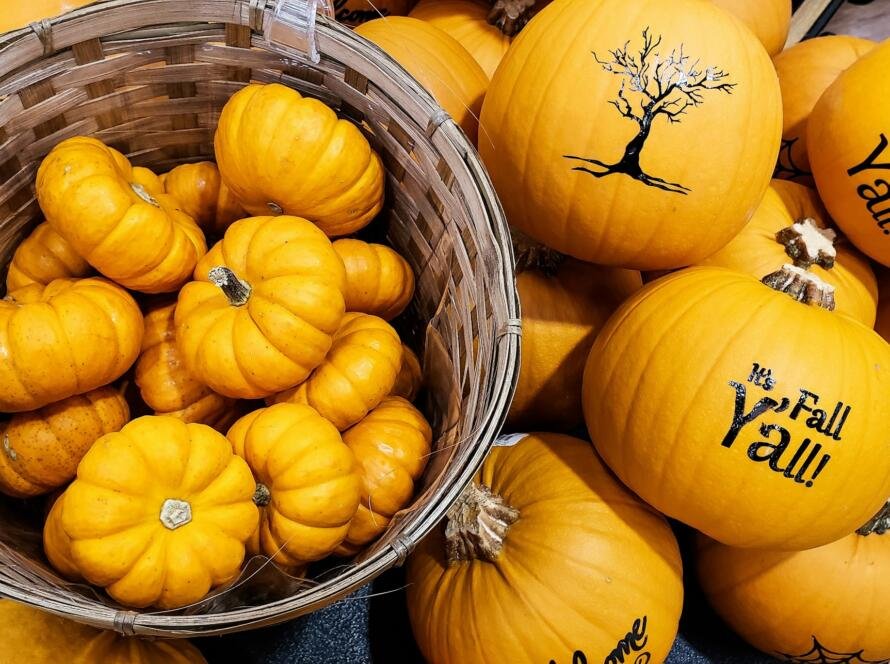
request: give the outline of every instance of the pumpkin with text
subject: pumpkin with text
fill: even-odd
[[[764,195],[780,145],[781,107],[778,84],[770,58],[748,29],[707,0],[566,0],[547,5],[514,41],[493,78],[482,109],[479,150],[512,225],[535,240],[558,251],[589,262],[648,270],[678,268],[695,262],[718,250],[742,228]]]
[[[6,280],[7,293],[34,283],[45,285],[56,279],[85,277],[90,274],[92,268],[74,249],[69,243],[54,230],[46,221],[36,227],[18,246],[10,262]]]
[[[755,3],[748,0],[711,0],[718,6],[732,14],[748,27],[749,27],[770,55],[775,55],[783,50],[789,31],[792,12],[792,0],[761,0]]]
[[[890,660],[890,634],[886,622],[890,609],[890,521],[889,505],[856,532],[822,547],[799,552],[754,551],[730,548],[700,536],[697,558],[698,577],[709,602],[726,623],[749,643],[770,655],[797,661],[878,662]]]
[[[193,164],[185,164],[178,166],[164,176],[164,190],[179,202],[182,207],[207,234],[217,236],[222,235],[230,224],[239,219],[249,216],[226,184],[222,181],[216,164],[206,161]]]
[[[588,442],[558,434],[540,433],[495,446],[472,482],[449,511],[444,523],[423,540],[409,559],[407,570],[407,598],[409,615],[416,640],[426,660],[438,664],[487,664],[498,662],[640,661],[663,662],[675,638],[683,601],[682,566],[676,539],[664,518],[621,486],[603,465]]]
[[[666,515],[682,521],[721,542],[732,546],[789,550],[820,546],[844,536],[873,515],[890,491],[890,458],[884,451],[885,423],[890,415],[890,348],[873,330],[833,310],[834,289],[806,270],[787,264],[762,280],[724,268],[694,267],[660,278],[629,299],[612,317],[594,343],[584,374],[583,397],[585,417],[591,438],[606,463],[629,488]]]

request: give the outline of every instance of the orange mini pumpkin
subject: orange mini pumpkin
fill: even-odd
[[[60,493],[52,503],[43,528],[43,546],[45,555],[54,569],[65,578],[72,581],[80,581],[82,577],[71,554],[71,542],[70,538],[63,528],[61,521],[61,512],[63,507],[64,493]]]
[[[164,184],[165,192],[172,196],[181,204],[184,211],[191,216],[208,235],[221,236],[233,221],[249,216],[229,188],[222,180],[215,163],[206,161],[193,164],[186,164],[178,166],[164,176]]]
[[[412,402],[416,399],[423,382],[423,374],[421,365],[419,359],[412,349],[406,345],[402,343],[402,359],[401,366],[394,385],[390,393],[391,396],[398,396]]]
[[[380,317],[388,321],[402,313],[413,297],[415,282],[413,271],[407,261],[393,249],[385,245],[369,243],[354,239],[342,239],[334,242],[333,247],[344,262],[347,278],[345,300],[347,311],[367,313]]]
[[[56,279],[86,277],[91,271],[91,267],[74,249],[74,248],[47,223],[43,222],[18,246],[11,260],[6,280],[7,293],[34,283],[45,285]]]

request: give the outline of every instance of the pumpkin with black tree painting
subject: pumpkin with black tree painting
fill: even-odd
[[[326,235],[315,225],[304,219],[284,215],[276,217],[256,217],[240,220],[229,227],[224,236],[199,263],[195,271],[195,280],[185,285],[179,295],[174,318],[177,349],[189,374],[216,393],[233,398],[253,399],[266,397],[299,384],[324,360],[345,313],[344,297],[346,278],[343,264]]]
[[[799,662],[809,661],[870,663],[890,660],[890,633],[887,629],[887,617],[890,612],[890,524],[890,507],[885,506],[882,511],[856,532],[824,546],[799,552],[784,552],[734,549],[699,536],[697,559],[698,576],[707,599],[727,624],[753,646],[772,656]]]
[[[21,498],[44,494],[64,485],[75,477],[78,463],[95,441],[104,435],[121,429],[129,419],[129,408],[123,395],[115,387],[107,386],[53,403],[35,411],[18,413],[0,426],[3,444],[0,453],[0,493]]]
[[[813,182],[807,150],[807,125],[810,114],[821,96],[840,74],[876,45],[873,41],[849,35],[827,35],[804,40],[773,57],[782,95],[783,119],[782,146],[775,176],[812,186]]]
[[[584,374],[583,399],[585,418],[591,439],[606,463],[631,490],[666,515],[678,519],[722,543],[736,547],[794,550],[820,546],[846,535],[874,514],[890,491],[890,457],[885,453],[886,421],[890,414],[890,347],[873,330],[833,310],[833,288],[808,271],[788,264],[760,279],[724,268],[693,267],[660,278],[632,297],[613,315],[593,345]]]
[[[116,285],[99,277],[79,280],[58,279],[45,286],[35,283],[12,292],[0,301],[0,357],[8,358],[0,364],[0,412],[16,412],[34,410],[51,403],[101,387],[117,379],[130,368],[138,355],[143,335],[142,315],[131,295]]]
[[[6,279],[7,293],[34,283],[45,285],[57,278],[79,278],[88,276],[93,268],[80,256],[68,242],[52,229],[48,223],[44,222],[36,227],[17,247],[10,262]]]
[[[544,428],[569,432],[584,423],[581,402],[581,388],[584,363],[597,334],[614,310],[627,298],[642,287],[640,272],[620,268],[602,267],[565,257],[534,243],[514,231],[513,241],[516,255],[517,285],[522,313],[523,339],[520,370],[513,401],[508,416],[508,425],[514,429]]]
[[[411,10],[414,0],[334,0],[335,17],[340,22],[351,27],[356,26],[367,21],[373,20],[381,17],[398,16],[406,15]]]
[[[249,216],[226,184],[222,181],[216,163],[206,161],[193,164],[183,164],[166,173],[164,179],[165,192],[177,200],[182,207],[209,236],[221,236],[233,221]]]
[[[97,441],[81,461],[75,481],[64,491],[61,526],[70,539],[71,559],[86,580],[105,589],[117,603],[136,608],[175,609],[198,601],[214,588],[237,578],[245,555],[245,544],[258,525],[258,511],[252,499],[257,485],[245,461],[234,454],[227,438],[206,425],[188,424],[168,416],[145,416],[128,423],[120,432],[108,434]]]
[[[57,144],[41,164],[37,176],[37,198],[48,222],[83,258],[104,275],[129,289],[149,293],[173,292],[188,280],[197,262],[207,251],[204,235],[193,219],[181,210],[177,201],[163,193],[152,193],[134,175],[134,169],[125,156],[94,138],[74,137]]]
[[[890,41],[885,41],[867,53],[840,75],[822,96],[811,113],[807,128],[808,153],[813,174],[821,198],[840,229],[861,251],[885,266],[890,266],[890,184],[886,175],[890,164],[890,80],[886,73],[890,68]]]
[[[588,442],[558,434],[542,433],[528,435],[511,446],[495,446],[470,485],[449,511],[444,523],[423,540],[409,559],[407,570],[407,604],[414,635],[426,660],[438,664],[487,664],[495,662],[609,661],[609,657],[661,663],[668,654],[675,637],[683,601],[682,566],[676,539],[664,518],[621,486],[603,465]]]
[[[471,142],[476,143],[479,129],[478,117],[489,82],[488,77],[472,55],[453,37],[431,24],[415,18],[405,17],[394,17],[369,21],[356,28],[356,33],[374,43],[394,59],[416,78],[450,116],[464,131]]]
[[[748,0],[711,0],[718,6],[732,14],[750,29],[770,55],[776,55],[783,50],[789,31],[792,12],[792,0],[762,0],[758,2],[752,2]]]
[[[692,264],[721,248],[744,226],[767,188],[779,148],[781,122],[779,90],[771,60],[751,33],[736,20],[706,0],[569,0],[547,5],[516,38],[491,82],[482,110],[479,149],[512,225],[538,242],[579,259],[599,264],[649,270],[670,269]]]
[[[877,282],[869,261],[834,230],[829,227],[831,220],[821,203],[815,190],[792,182],[774,179],[748,224],[723,248],[698,264],[726,267],[759,277],[770,272],[773,267],[783,262],[791,262],[800,267],[806,268],[835,289],[836,311],[849,315],[869,327],[874,326],[878,293]],[[803,234],[816,249],[816,255],[807,254]]]
[[[367,225],[381,209],[384,195],[384,176],[381,160],[356,125],[339,117],[332,109],[317,99],[301,96],[298,91],[274,82],[268,85],[251,84],[232,95],[223,108],[215,135],[215,153],[222,180],[250,215],[284,214],[307,218],[331,236],[349,235]]]
[[[252,535],[250,553],[264,553],[278,565],[292,573],[301,573],[305,566],[332,553],[346,537],[359,505],[361,482],[354,454],[344,443],[337,429],[310,407],[300,404],[277,404],[248,414],[234,424],[227,435],[236,454],[246,460],[257,481],[254,501],[260,510],[259,530]]]
[[[346,281],[345,302],[347,311],[371,314],[389,321],[401,314],[410,302],[414,294],[415,280],[413,271],[407,261],[392,248],[385,245],[365,242],[357,239],[345,238],[334,242],[333,247],[343,261],[346,271]]]
[[[150,307],[144,318],[145,330],[141,354],[135,365],[135,381],[139,388],[142,400],[158,415],[168,415],[185,421],[206,424],[220,431],[226,431],[236,418],[235,400],[219,395],[195,379],[185,367],[175,342],[174,314],[176,305],[175,301],[171,303],[161,303]]]
[[[403,398],[388,396],[360,421],[342,434],[343,441],[352,451],[355,456],[361,479],[361,497],[358,510],[352,520],[346,537],[335,553],[341,555],[354,555],[384,532],[395,514],[409,503],[414,494],[415,485],[426,467],[431,448],[432,432],[430,425],[420,411]]]
[[[878,282],[879,284],[879,297],[875,327],[876,331],[886,340],[890,343],[890,270],[882,269],[879,274]]]

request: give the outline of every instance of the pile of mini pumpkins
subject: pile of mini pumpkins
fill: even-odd
[[[290,573],[301,576],[309,564],[332,554],[351,557],[380,535],[396,513],[408,504],[431,449],[431,427],[413,403],[421,383],[420,363],[390,323],[413,300],[414,276],[408,262],[390,247],[348,237],[369,224],[384,204],[384,176],[380,159],[361,132],[322,103],[277,84],[251,84],[232,96],[222,111],[215,140],[216,161],[182,165],[159,177],[95,138],[75,137],[59,142],[41,164],[37,176],[37,199],[46,218],[17,248],[8,269],[6,295],[0,303],[0,411],[11,414],[1,428],[0,491],[18,499],[53,494],[44,529],[46,557],[64,578],[92,583],[126,606],[171,609],[197,603],[210,591],[237,578],[246,556],[264,554]],[[134,410],[155,413],[131,419],[130,395]]]

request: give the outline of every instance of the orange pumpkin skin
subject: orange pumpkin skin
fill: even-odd
[[[61,513],[63,506],[64,492],[53,501],[45,522],[43,532],[43,541],[44,553],[54,569],[65,578],[72,581],[79,581],[83,579],[71,554],[71,540],[62,527],[61,520]]]
[[[132,178],[133,182],[142,185],[147,192],[152,195],[165,194],[164,182],[159,176],[149,169],[144,167],[132,167]]]
[[[150,174],[160,188],[159,179],[145,169],[138,173],[123,155],[94,138],[76,137],[60,142],[42,162],[37,174],[37,197],[49,223],[82,256],[102,274],[130,289],[150,293],[170,292],[176,290],[188,279],[198,260],[207,250],[203,233],[190,217],[180,210],[176,201],[162,193],[153,193],[140,180]]]
[[[805,40],[792,46],[775,56],[774,63],[780,84],[783,109],[783,146],[776,172],[776,177],[791,179],[807,185],[813,185],[807,148],[807,125],[810,114],[820,97],[842,72],[875,46],[873,41],[847,35],[828,35]]]
[[[738,21],[705,0],[637,0],[629,12],[623,0],[574,0],[547,5],[515,39],[492,81],[482,109],[479,149],[512,225],[535,240],[558,251],[589,262],[646,270],[670,269],[689,265],[718,250],[742,228],[760,201],[773,170],[780,143],[781,105],[775,72],[761,45]],[[634,91],[632,78],[614,73],[622,67],[608,64],[622,49],[639,64],[641,51],[648,51],[646,66],[655,67],[658,56],[663,77],[647,77],[647,87]],[[696,61],[694,82],[669,63],[672,51],[678,59],[681,43],[687,67]],[[643,112],[641,102],[655,94],[661,79],[663,90],[673,86],[664,101]],[[688,93],[701,100],[693,105]]]
[[[890,108],[890,78],[886,74],[890,67],[890,42],[885,41],[865,55],[841,74],[822,96],[811,113],[807,129],[808,153],[815,181],[824,204],[844,234],[864,253],[885,266],[890,266],[890,188],[886,176],[887,165],[890,161],[890,131],[886,121]]]
[[[80,280],[57,279],[46,286],[34,284],[8,294],[0,303],[0,357],[10,358],[0,364],[0,412],[18,412],[32,410],[105,385],[117,379],[133,364],[139,351],[143,333],[142,316],[133,298],[121,288],[103,279],[91,278]]]
[[[788,35],[792,12],[792,0],[769,0],[758,2],[751,2],[747,0],[711,0],[718,6],[732,14],[749,27],[770,55],[776,55],[783,49]]]
[[[676,541],[666,521],[614,480],[586,441],[555,434],[532,434],[511,447],[495,447],[469,489],[482,501],[486,518],[480,522],[502,535],[502,548],[487,558],[471,540],[467,549],[446,553],[445,527],[439,526],[419,544],[407,565],[407,603],[414,634],[426,661],[442,664],[488,664],[496,662],[571,662],[578,650],[591,662],[604,661],[631,632],[636,632],[630,661],[663,662],[675,637],[683,599],[682,565]],[[503,533],[504,517],[478,487],[485,486],[519,514]],[[448,515],[448,528],[456,530],[458,545],[465,531],[454,508]],[[476,526],[484,539],[495,540],[482,527]],[[499,635],[497,639],[478,637],[485,633]],[[468,505],[470,518],[479,512]]]
[[[538,269],[524,270],[516,276],[522,311],[523,343],[520,371],[515,394],[508,416],[508,423],[513,429],[526,430],[537,427],[571,431],[582,424],[581,389],[584,364],[596,336],[614,310],[628,297],[643,286],[639,272],[617,268],[601,267],[566,258],[552,276]]]
[[[112,387],[103,387],[79,396],[70,397],[35,411],[16,414],[2,429],[2,449],[0,453],[0,492],[15,497],[30,497],[47,493],[65,484],[75,477],[78,463],[96,440],[105,434],[118,430],[129,420],[129,408],[122,394]]]
[[[782,552],[734,549],[700,537],[697,565],[700,582],[710,603],[725,621],[750,644],[773,656],[798,657],[810,652],[817,640],[822,647],[839,654],[861,653],[857,661],[876,662],[890,660],[890,633],[886,628],[886,618],[890,610],[890,535],[862,535],[854,533],[825,546],[799,552]]]
[[[661,512],[678,519],[730,546],[792,550],[819,546],[844,536],[873,515],[890,491],[890,459],[882,450],[885,436],[882,423],[890,414],[890,347],[871,330],[847,316],[799,302],[749,276],[722,268],[694,267],[663,277],[634,295],[615,313],[594,343],[585,371],[582,398],[590,437],[606,463],[627,486]]]
[[[67,12],[91,3],[96,0],[37,0],[33,2],[13,2],[4,7],[4,11],[0,15],[0,33],[25,27],[34,22],[59,16]]]
[[[423,374],[419,359],[412,349],[406,345],[402,343],[402,359],[401,366],[394,385],[389,395],[401,397],[411,402],[415,400],[423,382]]]
[[[478,118],[489,82],[488,77],[472,55],[456,39],[429,23],[410,17],[392,17],[367,22],[356,28],[355,32],[378,46],[405,68],[433,97],[464,131],[471,142],[476,143],[479,130]]]
[[[371,20],[379,18],[381,14],[385,16],[401,16],[407,14],[414,3],[414,0],[374,0],[372,4],[369,0],[334,0],[335,15],[338,21],[352,27]]]
[[[34,283],[45,285],[55,279],[85,277],[91,272],[91,267],[48,223],[44,222],[37,226],[32,232],[17,248],[10,263],[6,281],[7,293]]]
[[[792,260],[781,242],[776,239],[776,233],[805,218],[812,218],[820,228],[825,228],[831,221],[814,190],[792,182],[774,180],[748,224],[722,249],[698,264],[729,268],[758,277],[764,276],[781,264]],[[847,314],[869,327],[874,326],[878,293],[876,278],[868,260],[846,242],[836,240],[837,259],[829,270],[815,264],[808,269],[836,289],[836,311]]]
[[[368,243],[353,239],[341,239],[333,243],[334,248],[343,261],[346,269],[347,282],[345,296],[347,311],[368,313],[382,318],[388,321],[402,313],[413,297],[415,282],[413,271],[407,261],[394,250],[386,245]]]
[[[210,235],[221,236],[234,221],[249,216],[226,184],[222,181],[216,163],[206,162],[180,165],[167,174],[164,180],[165,192],[179,201],[186,213],[190,215],[203,230]]]
[[[879,280],[879,290],[880,296],[878,304],[875,328],[878,333],[886,340],[890,343],[890,274],[886,270],[881,273]]]

